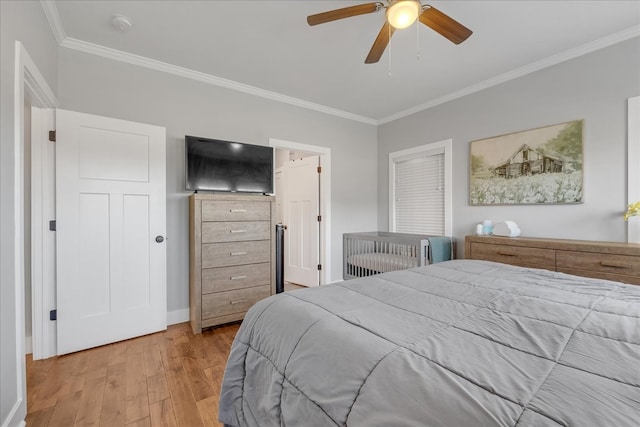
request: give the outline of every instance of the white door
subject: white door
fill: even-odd
[[[165,128],[62,110],[57,110],[56,167],[57,333],[58,354],[68,353],[166,329],[166,245],[164,241],[166,225]]]
[[[285,187],[284,214],[287,229],[285,233],[285,266],[284,277],[286,281],[306,286],[317,286],[319,282],[318,260],[319,238],[319,176],[318,172],[319,156],[311,156],[286,163],[283,170],[284,174],[283,182]]]
[[[284,224],[283,201],[283,172],[282,168],[276,168],[274,176],[274,183],[276,199],[275,198],[276,212],[276,223]]]

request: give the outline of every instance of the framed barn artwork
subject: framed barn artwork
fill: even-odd
[[[583,203],[583,119],[569,122],[474,141],[470,142],[470,205],[566,204]]]

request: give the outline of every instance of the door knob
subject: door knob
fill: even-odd
[[[156,235],[155,241],[158,243],[162,243],[164,241],[164,237],[160,235],[158,235],[157,237]]]

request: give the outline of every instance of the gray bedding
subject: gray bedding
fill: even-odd
[[[219,419],[224,423],[236,426],[396,426],[640,426],[640,287],[482,261],[457,260],[273,296],[256,304],[248,313],[236,337],[227,364],[221,392]]]

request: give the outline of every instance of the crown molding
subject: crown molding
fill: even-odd
[[[178,66],[166,63],[141,56],[72,38],[66,36],[63,25],[54,0],[39,0],[55,38],[59,46],[100,56],[110,59],[164,72],[252,95],[295,106],[370,125],[377,126],[378,120],[341,110],[263,89]]]
[[[63,25],[61,19],[54,1],[52,0],[40,0],[40,3],[51,29],[54,36],[58,44],[60,45],[66,37]]]
[[[489,79],[427,102],[391,115],[378,120],[379,125],[391,122],[396,120],[436,106],[480,91],[500,84],[581,56],[612,45],[640,36],[640,26],[635,26],[613,34],[551,56]]]
[[[443,96],[379,119],[371,118],[267,90],[156,60],[76,39],[66,36],[57,8],[54,0],[39,0],[59,46],[171,74],[236,91],[350,120],[376,126],[394,121],[445,103],[480,91],[572,59],[632,38],[640,36],[640,26],[635,26],[627,29],[551,56]]]
[[[374,119],[325,106],[241,83],[197,71],[141,56],[76,39],[67,36],[60,44],[61,47],[67,48],[104,57],[110,59],[167,73],[213,85],[292,105],[375,126],[379,123]]]

